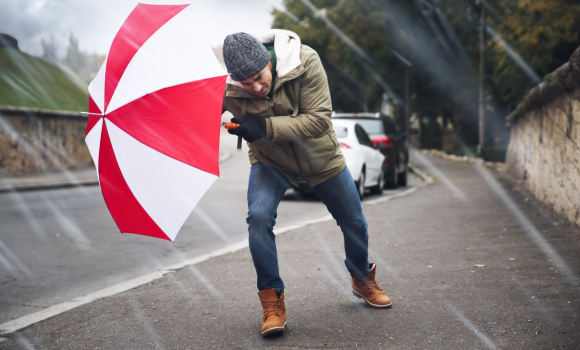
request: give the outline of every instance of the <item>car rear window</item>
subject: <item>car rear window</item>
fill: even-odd
[[[375,120],[363,119],[357,119],[356,122],[365,130],[367,134],[382,134],[384,133],[382,123],[383,122],[379,119]]]
[[[334,126],[334,130],[337,138],[346,138],[348,135],[348,131],[346,127],[342,126]]]

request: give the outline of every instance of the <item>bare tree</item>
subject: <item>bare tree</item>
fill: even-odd
[[[83,71],[85,67],[86,59],[85,54],[80,51],[78,39],[77,39],[72,32],[69,37],[69,46],[67,50],[67,53],[64,59],[64,64],[76,73],[79,74]]]
[[[42,58],[47,61],[50,62],[54,63],[58,62],[57,52],[57,48],[54,40],[54,36],[52,35],[51,34],[50,41],[46,41],[43,37],[41,43],[42,44],[43,54]]]

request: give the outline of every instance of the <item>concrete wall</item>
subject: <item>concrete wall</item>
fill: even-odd
[[[557,97],[548,103],[524,112],[512,125],[510,142],[506,158],[507,168],[509,174],[519,179],[530,192],[540,200],[553,206],[555,211],[567,217],[570,221],[580,225],[580,102],[578,98],[580,94],[580,89],[576,88]]]
[[[52,111],[11,107],[0,107],[0,176],[29,174],[78,166],[92,165],[92,161],[84,140],[86,130],[87,118],[73,112],[59,111]]]

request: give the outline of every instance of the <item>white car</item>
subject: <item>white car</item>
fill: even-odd
[[[370,189],[371,193],[382,194],[385,179],[383,169],[384,156],[379,150],[375,149],[373,143],[363,128],[354,120],[331,119],[336,136],[340,144],[340,147],[346,160],[347,166],[355,182],[360,198],[364,197],[365,189]]]

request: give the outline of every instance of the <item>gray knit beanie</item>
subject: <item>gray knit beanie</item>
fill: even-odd
[[[268,51],[262,43],[255,37],[247,33],[239,32],[227,36],[224,41],[223,48],[223,57],[228,72],[233,80],[237,81],[241,81],[260,72],[270,62],[271,57]]]

